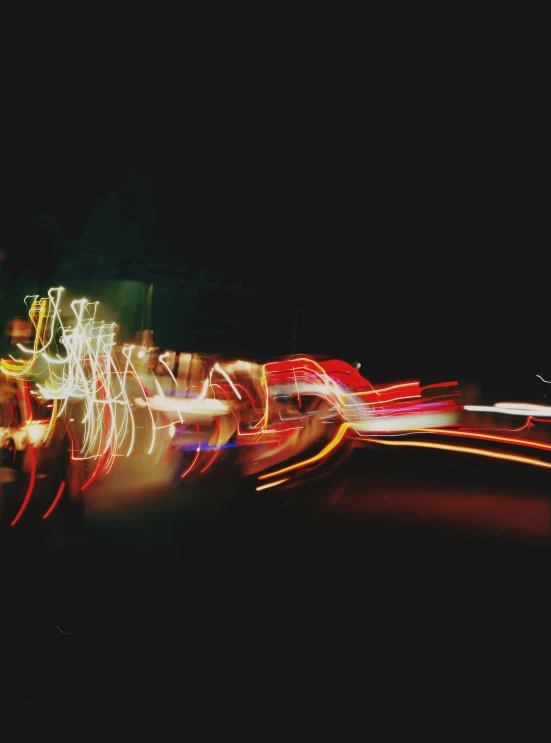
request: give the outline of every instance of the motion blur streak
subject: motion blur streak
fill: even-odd
[[[125,362],[121,368],[114,354],[115,338],[115,324],[102,322],[97,317],[98,303],[80,299],[72,301],[70,305],[74,318],[73,324],[65,326],[61,320],[60,307],[63,287],[49,289],[47,299],[32,298],[29,316],[35,329],[34,343],[31,349],[18,345],[22,352],[31,354],[31,358],[25,361],[13,358],[0,360],[0,370],[8,379],[24,378],[31,381],[42,399],[53,401],[52,414],[44,441],[46,446],[50,443],[56,418],[67,418],[70,403],[83,406],[83,415],[76,425],[84,425],[83,435],[78,437],[79,446],[72,450],[72,459],[96,459],[96,466],[84,489],[102,472],[109,473],[122,445],[127,441],[125,456],[129,456],[133,450],[136,428],[131,404],[126,391],[128,377],[138,378],[130,358],[132,347],[125,355]],[[151,413],[152,427],[151,452],[155,441],[155,421]]]
[[[439,449],[449,451],[479,455],[497,459],[505,460],[527,464],[539,467],[551,469],[551,463],[536,459],[482,449],[467,447],[442,444],[431,442],[386,440],[378,438],[363,439],[373,443],[391,446],[407,446],[424,448]]]
[[[42,518],[47,519],[51,514],[54,510],[60,500],[65,488],[65,481],[62,481],[59,487],[55,497],[50,507],[45,513]]]
[[[148,442],[141,453],[156,456],[149,470],[177,464],[178,472],[166,478],[174,484],[208,473],[223,449],[235,447],[240,474],[266,481],[290,473],[311,477],[314,468],[322,476],[325,461],[338,450],[345,455],[351,442],[385,442],[385,435],[426,433],[456,435],[459,427],[458,381],[444,381],[422,386],[420,380],[405,380],[376,386],[360,374],[357,367],[336,358],[320,361],[303,354],[261,364],[244,360],[221,360],[197,354],[182,354],[176,365],[174,352],[166,351],[152,357],[154,349],[132,344],[116,345],[116,325],[99,319],[99,304],[82,298],[70,302],[71,324],[63,324],[61,313],[62,286],[48,290],[48,298],[31,297],[29,315],[36,332],[32,347],[18,346],[30,359],[0,359],[0,370],[6,377],[28,379],[38,399],[51,401],[51,421],[35,421],[44,427],[35,429],[45,447],[51,442],[56,420],[64,420],[70,442],[71,462],[93,461],[83,480],[82,492],[111,471],[117,459],[137,453],[144,430]],[[547,416],[546,406],[523,406],[523,414]],[[44,519],[48,517],[62,496],[62,485]],[[509,413],[521,406],[503,403],[499,409]],[[477,434],[478,440],[501,441],[486,434]],[[29,484],[24,505],[28,503],[32,489]],[[410,440],[399,445],[424,445]],[[142,415],[148,416],[149,424],[143,425]],[[545,449],[545,445],[530,443],[535,448]],[[285,477],[276,483],[283,484],[292,477]]]
[[[479,412],[488,412],[501,414],[527,416],[528,415],[536,415],[541,418],[551,418],[551,406],[547,406],[531,404],[515,403],[497,403],[493,406],[475,405],[465,405],[464,409],[468,411]]]
[[[27,507],[34,489],[36,474],[36,458],[34,445],[30,442],[28,448],[30,460],[30,477],[26,493],[24,497],[23,502],[18,512],[12,521],[10,525],[13,526],[19,521]]]
[[[551,444],[547,444],[533,439],[529,439],[515,438],[507,436],[502,436],[475,431],[467,430],[431,429],[430,433],[441,435],[473,438],[509,444],[518,445],[535,448],[551,452]],[[425,429],[417,429],[417,432],[425,432]]]
[[[189,474],[195,466],[200,455],[201,451],[201,446],[200,429],[198,421],[196,424],[196,429],[198,437],[198,443],[195,455],[190,464],[188,468],[183,471],[180,475],[180,481]]]
[[[306,460],[288,466],[273,472],[258,476],[260,480],[286,473],[303,467],[316,462],[322,459],[326,456],[337,446],[344,436],[349,427],[349,423],[343,423],[339,428],[334,438],[320,452]]]
[[[269,488],[274,487],[283,483],[287,482],[290,478],[284,478],[279,480],[261,485],[256,487],[256,491],[260,491]]]
[[[200,474],[204,474],[212,465],[221,451],[221,439],[220,420],[218,417],[216,420],[216,447],[214,452],[211,458],[207,464],[200,470]]]
[[[62,288],[58,287],[48,291],[48,300],[35,298],[31,306],[30,317],[37,329],[31,359],[26,362],[14,359],[13,363],[0,359],[0,367],[7,377],[31,376],[42,396],[46,399],[64,401],[58,414],[65,412],[69,400],[83,400],[85,404],[85,414],[83,420],[85,427],[82,450],[84,456],[101,457],[104,465],[117,446],[116,438],[122,432],[109,422],[115,419],[114,406],[120,404],[126,408],[123,414],[122,427],[125,433],[129,422],[128,401],[120,384],[120,373],[111,354],[114,343],[114,324],[109,325],[96,321],[97,303],[89,303],[84,299],[72,301],[71,306],[76,322],[74,328],[64,328],[59,312]],[[66,354],[64,359],[57,351],[58,347],[64,347]],[[105,439],[102,435],[103,421],[107,422]],[[38,321],[34,321],[37,305],[39,309]],[[55,353],[55,357],[46,352],[47,348]],[[40,377],[44,378],[44,383],[37,382]],[[26,348],[20,346],[22,351],[29,352]]]

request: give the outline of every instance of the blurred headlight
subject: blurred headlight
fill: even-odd
[[[27,427],[27,434],[30,444],[36,445],[40,443],[44,440],[47,430],[47,426],[40,424],[32,424]]]

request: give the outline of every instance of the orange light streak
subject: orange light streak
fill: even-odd
[[[502,460],[522,463],[549,469],[551,469],[551,463],[544,462],[540,460],[514,455],[509,455],[482,449],[426,442],[408,441],[392,441],[374,438],[368,438],[363,440],[378,444],[393,446],[409,446],[444,450],[456,452],[473,454]]]
[[[416,432],[423,433],[427,432],[433,434],[473,438],[509,444],[510,443],[535,448],[546,451],[551,451],[551,444],[547,444],[540,442],[528,439],[515,438],[506,436],[500,436],[492,434],[488,434],[476,431],[462,430],[438,429],[412,429]]]
[[[256,491],[261,491],[281,484],[286,482],[290,479],[288,478],[284,478],[279,480],[261,485],[257,487],[256,486]]]
[[[288,466],[267,474],[260,475],[259,478],[261,480],[295,470],[316,462],[319,461],[327,455],[337,446],[344,436],[350,425],[349,423],[345,422],[340,425],[334,437],[321,451],[309,458],[300,462]]]

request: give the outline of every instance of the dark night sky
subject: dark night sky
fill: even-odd
[[[547,246],[540,229],[543,198],[534,183],[529,145],[511,140],[511,125],[505,127],[499,102],[430,86],[417,84],[363,89],[354,79],[348,84],[331,84],[273,92],[251,98],[250,93],[212,95],[207,104],[179,113],[163,109],[137,117],[135,113],[98,122],[76,121],[29,126],[13,133],[4,179],[11,185],[4,224],[6,243],[21,241],[33,213],[44,211],[56,214],[68,232],[77,237],[93,207],[134,168],[146,174],[151,183],[157,228],[156,255],[179,259],[184,251],[202,266],[230,269],[237,260],[248,279],[266,283],[270,291],[319,312],[318,330],[311,329],[312,344],[318,349],[326,333],[332,351],[356,348],[363,359],[373,352],[414,370],[422,364],[439,368],[549,363]]]

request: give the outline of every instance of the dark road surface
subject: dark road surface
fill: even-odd
[[[209,718],[225,707],[246,717],[261,709],[279,710],[279,718],[290,716],[294,705],[332,705],[340,695],[368,695],[374,705],[373,688],[394,699],[400,690],[419,691],[428,682],[432,706],[436,690],[445,697],[452,683],[469,696],[484,695],[497,684],[533,678],[539,669],[549,676],[549,554],[551,527],[551,471],[455,454],[374,448],[357,450],[330,476],[288,491],[243,489],[243,484],[222,468],[210,478],[169,491],[137,485],[131,473],[89,490],[84,531],[75,548],[75,565],[56,543],[43,548],[21,539],[4,547],[2,562],[3,674],[11,680],[4,703],[24,718],[53,721],[66,710],[98,720],[119,715],[162,717],[208,710]]]

